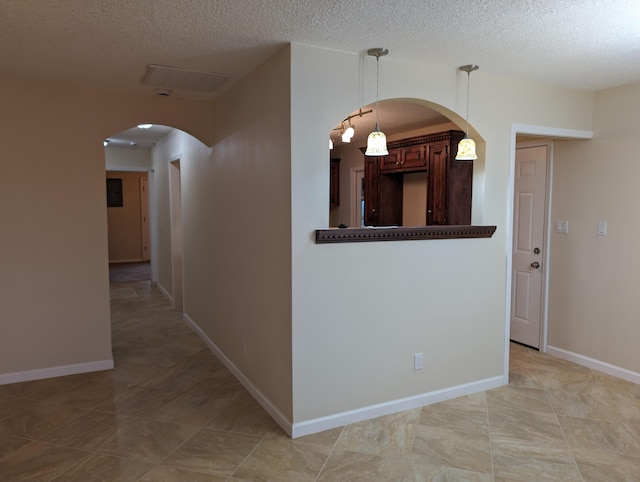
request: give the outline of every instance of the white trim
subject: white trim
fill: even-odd
[[[547,149],[546,159],[545,199],[543,226],[543,243],[542,247],[543,251],[542,262],[542,278],[540,322],[540,327],[538,343],[538,349],[542,352],[546,354],[548,326],[548,312],[549,276],[550,247],[551,241],[550,237],[551,231],[551,210],[552,202],[554,141],[550,139],[542,139],[538,140],[516,143],[516,151],[523,148],[544,147]],[[515,178],[514,180],[514,191],[515,189]]]
[[[362,173],[362,176],[364,176],[364,165],[357,167],[351,167],[350,172],[350,194],[349,198],[350,206],[350,221],[349,225],[353,227],[360,227],[357,221],[359,212],[361,208],[360,203],[358,198],[359,186],[358,188],[359,173]]]
[[[163,287],[161,283],[157,282],[156,285],[158,289],[165,297],[170,302],[172,306],[176,306],[173,298],[169,292]]]
[[[274,419],[287,434],[293,438],[311,434],[353,423],[420,407],[439,402],[499,387],[508,384],[508,376],[500,376],[418,395],[335,414],[302,422],[294,423],[273,404],[240,370],[216,345],[188,315],[184,314],[184,319],[209,348],[222,362],[259,403]]]
[[[634,372],[630,370],[603,362],[589,357],[548,345],[548,354],[564,360],[570,361],[579,365],[587,367],[628,381],[636,384],[640,384],[640,373]]]
[[[558,138],[585,139],[593,139],[593,131],[558,128],[534,125],[513,123],[511,130],[511,143],[509,173],[509,185],[507,190],[506,237],[506,251],[507,257],[506,261],[505,326],[504,352],[503,357],[504,375],[508,380],[509,366],[509,354],[511,311],[511,301],[512,279],[511,275],[512,265],[513,237],[513,210],[516,139],[517,134],[534,135],[546,137],[552,140]],[[552,187],[553,177],[551,172],[548,188],[550,192]],[[549,219],[552,206],[550,193],[549,202]],[[545,349],[546,342],[541,348]],[[548,262],[546,267],[550,267]]]
[[[148,166],[147,167],[139,166],[119,166],[105,165],[105,171],[111,171],[134,172],[151,172],[153,168]]]
[[[512,124],[512,134],[534,135],[553,138],[582,139],[592,139],[594,135],[594,131],[559,128],[524,124]]]
[[[444,389],[366,407],[293,424],[291,432],[292,438],[296,438],[353,423],[420,407],[499,387],[507,384],[509,380],[502,376],[492,378]]]
[[[134,259],[127,259],[113,260],[109,260],[110,265],[111,264],[126,263],[138,263],[147,262],[141,258],[136,258]]]
[[[114,369],[114,364],[113,359],[99,361],[39,369],[12,373],[4,374],[0,374],[0,385],[57,377],[99,371]]]
[[[217,346],[204,332],[188,315],[184,314],[183,316],[185,320],[208,347],[222,362],[226,367],[238,380],[282,428],[291,436],[291,432],[292,422],[274,405],[271,402],[242,372]]]

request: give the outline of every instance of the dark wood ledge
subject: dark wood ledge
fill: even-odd
[[[440,225],[436,226],[398,227],[333,228],[316,230],[316,244],[379,241],[394,241],[417,240],[444,239],[471,238],[489,238],[493,236],[497,226],[449,225]]]

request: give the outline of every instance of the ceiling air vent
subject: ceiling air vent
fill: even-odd
[[[147,68],[141,83],[152,86],[173,89],[178,89],[202,92],[212,93],[231,76],[230,75],[218,73],[189,70],[173,67],[150,64]]]

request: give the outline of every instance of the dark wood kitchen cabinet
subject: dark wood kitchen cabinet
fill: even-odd
[[[380,171],[379,167],[381,162],[381,157],[365,157],[365,182],[364,191],[365,203],[364,222],[366,226],[391,225],[402,225],[402,220],[403,186],[402,181],[402,176],[394,175],[380,175]]]
[[[388,144],[389,156],[365,158],[365,225],[376,226],[402,225],[403,201],[403,174],[417,172],[426,172],[426,214],[425,225],[469,225],[471,221],[471,204],[473,163],[469,161],[456,161],[457,144],[464,135],[462,131],[447,131],[441,133],[395,141]]]
[[[388,173],[397,172],[418,172],[426,169],[427,157],[427,144],[419,144],[400,148],[388,148],[389,155],[381,158],[380,169]]]
[[[330,206],[335,207],[339,206],[340,202],[340,159],[336,158],[330,158]]]

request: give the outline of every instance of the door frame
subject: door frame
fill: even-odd
[[[554,144],[553,140],[548,138],[517,143],[514,150],[514,166],[513,175],[514,195],[515,193],[515,153],[518,148],[527,148],[547,146],[546,169],[544,213],[543,220],[542,268],[542,282],[540,297],[540,327],[538,343],[540,352],[546,353],[547,349],[548,309],[549,264],[550,258],[549,254],[551,223],[551,198],[553,177],[552,177],[554,157],[553,154]],[[513,217],[515,205],[515,196],[512,196],[511,205]],[[511,259],[513,259],[513,243],[511,249]],[[509,321],[511,324],[511,313],[510,311]],[[512,234],[515,227],[512,223]]]
[[[515,180],[516,135],[531,135],[550,140],[561,139],[586,140],[593,138],[593,131],[550,127],[524,124],[512,124],[511,131],[511,143],[510,154],[508,195],[506,218],[506,265],[505,322],[504,352],[503,374],[505,382],[508,383],[509,375],[509,356],[512,278],[513,227],[513,216]],[[547,189],[549,193],[548,200],[548,216],[551,221],[552,198],[553,162],[549,167]],[[547,334],[548,330],[547,309],[546,304],[543,312],[544,319],[544,329],[545,335],[544,344],[541,344],[540,351],[546,352],[547,346]],[[547,256],[545,261],[547,264],[546,277],[549,273],[551,268],[548,262],[549,246],[547,250]],[[550,226],[547,226],[547,236],[550,236]],[[546,238],[547,243],[551,238]]]
[[[364,177],[364,165],[357,167],[352,167],[350,170],[350,226],[355,227],[363,227],[358,222],[361,210],[361,203],[359,195],[362,191],[361,184]],[[362,224],[364,224],[364,219],[362,219]]]
[[[172,290],[171,297],[174,307],[182,309],[183,305],[184,282],[183,243],[182,214],[181,175],[182,177],[180,158],[168,162],[170,221],[171,256],[172,278]]]

